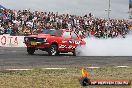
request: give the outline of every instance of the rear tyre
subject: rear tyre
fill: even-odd
[[[35,48],[27,48],[27,51],[29,55],[33,55],[35,51]]]
[[[76,47],[72,53],[73,53],[73,56],[77,56],[79,53],[76,49]]]
[[[77,46],[72,53],[73,53],[73,56],[79,56],[81,52],[77,49],[79,48]]]
[[[57,45],[53,44],[53,46],[52,44],[48,50],[48,54],[51,56],[54,56],[59,54]]]
[[[74,57],[75,55],[76,57],[76,51],[75,50],[72,52]]]

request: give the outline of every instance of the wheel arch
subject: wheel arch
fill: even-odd
[[[51,45],[56,45],[58,49],[58,43],[56,42],[52,42]]]

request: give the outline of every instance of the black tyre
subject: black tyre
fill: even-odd
[[[48,50],[48,54],[51,56],[54,56],[59,54],[57,45],[53,44],[53,46],[52,44]]]
[[[35,51],[35,49],[33,48],[27,48],[27,51],[29,55],[33,55]]]
[[[73,53],[73,56],[79,56],[81,52],[77,49],[79,48],[77,46],[72,53]]]
[[[74,57],[75,55],[76,57],[76,52],[75,49],[73,53],[72,51]]]
[[[75,56],[76,56],[80,54],[80,52],[78,52],[75,48],[73,52],[72,52],[74,57]]]

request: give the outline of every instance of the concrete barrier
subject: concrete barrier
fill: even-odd
[[[25,47],[27,46],[23,43],[24,41],[24,36],[11,36],[7,34],[3,34],[5,35],[0,35],[0,46],[3,47]]]

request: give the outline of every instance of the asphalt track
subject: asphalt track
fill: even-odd
[[[132,66],[132,57],[113,57],[111,56],[99,57],[95,56],[97,57],[92,56],[88,57],[78,56],[73,56],[69,54],[62,54],[59,56],[48,56],[46,52],[40,51],[35,52],[35,55],[28,55],[26,51],[26,48],[12,48],[0,47],[0,69],[14,69],[23,68],[47,68],[54,67],[52,68],[62,67],[79,67],[86,66],[84,67],[91,66],[95,67],[118,66]]]

